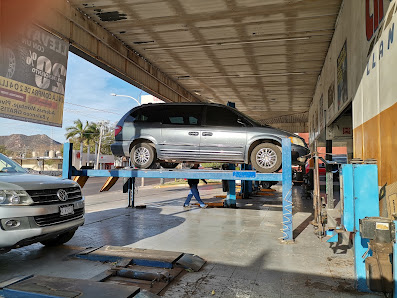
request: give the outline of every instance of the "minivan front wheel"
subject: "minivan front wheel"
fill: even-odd
[[[137,143],[131,150],[130,155],[131,163],[132,163],[134,167],[141,169],[146,169],[150,167],[155,159],[155,151],[154,147],[147,143]]]
[[[280,169],[282,161],[282,154],[280,149],[277,145],[270,143],[261,143],[254,148],[250,156],[251,162],[254,168],[258,171],[264,173],[272,173],[277,171]]]

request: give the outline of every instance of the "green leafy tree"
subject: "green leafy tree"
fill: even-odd
[[[103,127],[102,141],[101,152],[103,154],[111,155],[112,154],[110,145],[115,142],[114,132],[114,128],[109,126],[109,124]]]
[[[67,127],[66,129],[67,133],[65,134],[65,138],[75,140],[80,143],[84,143],[89,138],[89,134],[90,130],[88,121],[87,120],[85,125],[83,125],[83,122],[79,119],[78,119],[74,121],[74,126]]]
[[[101,126],[102,128],[101,154],[112,154],[111,151],[110,146],[114,141],[114,127],[106,121],[94,122],[90,122],[86,121],[85,126],[79,118],[74,122],[74,126],[66,128],[67,134],[66,132],[65,137],[72,143],[83,143],[83,152],[87,152],[88,146],[90,146],[90,152],[93,152],[93,148],[95,147],[95,144],[99,144],[100,132]]]

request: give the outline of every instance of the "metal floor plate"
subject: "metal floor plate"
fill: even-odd
[[[54,277],[37,275],[6,287],[3,290],[3,295],[5,298],[18,297],[53,297],[72,298],[76,297],[83,298],[89,298],[93,297],[98,298],[106,298],[110,297],[115,298],[123,298],[132,297],[139,293],[140,289],[136,286],[118,285],[87,280]]]

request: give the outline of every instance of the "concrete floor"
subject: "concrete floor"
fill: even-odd
[[[212,208],[202,209],[195,207],[188,209],[181,207],[188,192],[187,185],[160,188],[144,187],[139,190],[136,203],[148,205],[146,209],[126,209],[126,196],[119,191],[86,196],[86,224],[78,230],[74,238],[61,248],[47,248],[38,244],[12,251],[0,256],[0,281],[27,274],[37,274],[88,279],[109,268],[108,264],[74,259],[71,255],[87,247],[108,245],[176,251],[196,254],[209,261],[200,272],[185,274],[166,291],[164,297],[353,297],[357,296],[370,297],[379,297],[374,294],[361,294],[354,291],[352,251],[332,247],[315,236],[313,228],[309,223],[311,219],[311,200],[300,200],[299,187],[293,189],[294,211],[294,234],[296,238],[295,244],[283,244],[277,239],[283,235],[280,231],[282,218],[281,201],[281,185],[272,186],[277,190],[272,196],[260,197],[248,200],[238,200],[239,209]],[[203,199],[209,199],[218,194],[222,194],[220,184],[199,187]]]

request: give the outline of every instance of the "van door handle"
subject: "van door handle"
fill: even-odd
[[[211,132],[204,132],[203,131],[202,136],[211,136],[214,134]]]
[[[197,132],[189,132],[188,134],[192,136],[197,136],[200,134]]]

